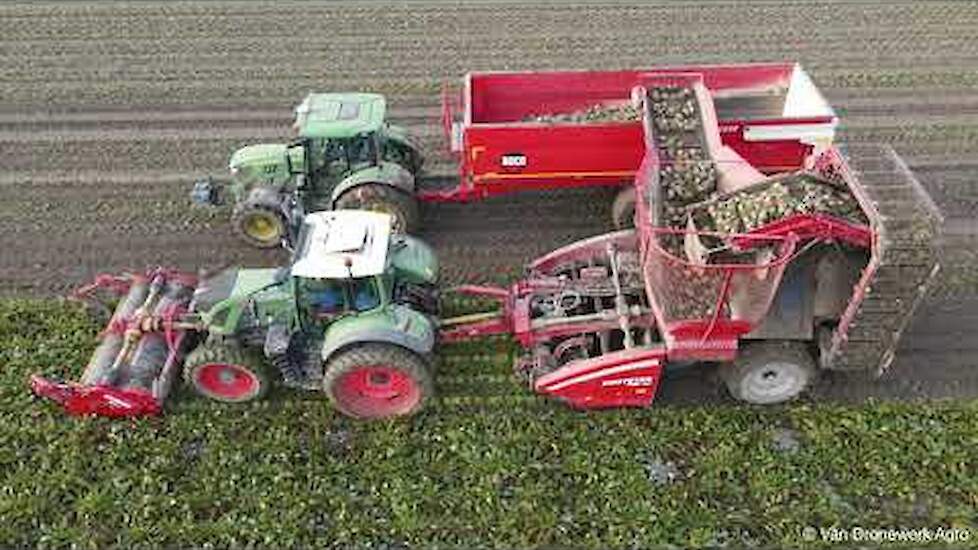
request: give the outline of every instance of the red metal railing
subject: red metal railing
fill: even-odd
[[[649,228],[642,236],[643,268],[647,293],[658,324],[670,346],[688,345],[708,348],[714,344],[734,343],[738,337],[749,332],[765,317],[780,283],[783,272],[789,262],[804,250],[796,252],[797,237],[744,234],[728,235],[714,232],[685,230],[669,228]],[[686,239],[694,236],[698,238],[711,238],[729,242],[733,238],[754,241],[751,248],[725,259],[723,263],[706,263],[680,257],[668,251],[662,243],[662,239]]]

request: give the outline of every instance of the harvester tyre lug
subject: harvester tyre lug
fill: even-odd
[[[346,416],[363,419],[389,418],[413,415],[421,410],[434,392],[432,369],[423,358],[404,348],[393,344],[369,342],[353,345],[331,357],[325,367],[323,387],[334,407]]]
[[[420,228],[420,213],[417,199],[406,192],[389,185],[372,183],[358,186],[348,190],[338,197],[334,205],[334,209],[347,209],[377,211],[389,214],[394,217],[393,228],[394,233],[416,233]]]
[[[214,400],[229,403],[242,403],[257,400],[266,394],[271,384],[271,378],[265,363],[260,355],[237,346],[205,344],[189,353],[184,363],[183,372],[184,381],[200,395]]]

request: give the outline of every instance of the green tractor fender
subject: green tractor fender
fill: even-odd
[[[322,358],[325,363],[338,352],[353,345],[368,343],[388,343],[404,348],[422,356],[426,356],[433,352],[435,341],[435,326],[427,316],[402,305],[393,305],[378,310],[342,318],[331,324],[326,331],[322,349]]]
[[[415,185],[414,177],[408,170],[393,162],[382,162],[377,165],[357,171],[339,182],[333,190],[331,199],[334,204],[343,194],[352,189],[363,185],[376,184],[384,185],[401,191],[409,196],[413,196]]]

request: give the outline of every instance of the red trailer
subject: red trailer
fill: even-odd
[[[621,106],[630,104],[633,87],[656,75],[679,72],[701,76],[714,102],[722,142],[763,174],[797,170],[832,144],[838,120],[833,110],[800,65],[789,63],[666,67],[619,71],[501,72],[468,73],[460,95],[446,93],[443,99],[443,125],[458,159],[460,175],[459,186],[449,190],[421,190],[419,198],[426,201],[468,201],[513,191],[602,185],[630,187],[645,152],[641,119],[610,122],[536,122],[531,119],[548,114],[578,112],[596,106]]]

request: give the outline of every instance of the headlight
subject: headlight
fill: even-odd
[[[235,176],[237,175],[239,171],[239,167],[237,166],[229,166],[229,168],[231,176]]]

